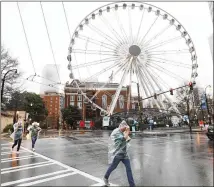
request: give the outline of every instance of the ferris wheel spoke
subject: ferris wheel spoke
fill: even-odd
[[[106,22],[108,24],[105,24],[110,31],[115,37],[116,39],[117,37],[117,39],[119,43],[119,44],[124,43],[125,43],[124,39],[119,35],[121,34],[118,34],[114,28],[112,26],[106,19],[103,15],[102,20],[105,20],[102,22]]]
[[[82,82],[85,82],[93,78],[94,77],[98,76],[116,67],[120,65],[121,64],[121,60],[118,60],[118,61],[114,63],[114,64],[107,67],[102,70],[87,78]]]
[[[184,63],[175,61],[170,59],[169,60],[164,58],[160,58],[153,56],[152,55],[152,59],[159,60],[161,60],[174,63],[175,64],[181,64],[182,65],[191,67],[191,65],[189,64]]]
[[[155,79],[149,72],[145,66],[142,68],[140,69],[146,73],[144,74],[148,77],[148,81],[149,79],[151,83],[154,82],[157,88],[159,88],[160,91],[162,91],[164,90],[160,90],[159,86],[159,82],[158,84],[157,81],[159,79]],[[159,105],[159,106],[164,108],[164,106],[158,99],[157,101]],[[151,86],[153,90],[154,93],[156,93],[156,91],[153,84],[151,84]]]
[[[145,7],[142,12],[143,12],[142,15],[139,27],[138,28],[138,32],[137,33],[135,42],[137,43],[139,38],[139,34],[140,32],[143,19],[145,10]]]
[[[180,36],[176,37],[175,37],[168,40],[162,41],[158,43],[151,46],[148,45],[145,49],[146,51],[158,48],[159,47],[163,46],[172,42],[176,42],[175,41],[183,38]]]
[[[104,38],[110,42],[111,42],[111,44],[115,46],[116,48],[118,44],[119,43],[115,40],[110,36],[101,31],[99,31],[101,30],[96,27],[92,25],[88,25],[89,28],[97,33]]]
[[[156,17],[154,21],[144,36],[144,37],[140,40],[139,45],[143,45],[144,40],[147,35],[155,24],[157,20],[159,17]]]
[[[139,70],[141,74],[145,79],[147,83],[146,85],[149,91],[150,95],[150,96],[154,94],[156,92],[154,88],[153,89],[153,84],[151,80],[149,78],[144,70],[144,68],[140,68]],[[154,100],[154,101],[158,108],[160,108],[160,106],[158,102],[156,101],[158,100]],[[152,91],[150,89],[149,84],[153,90],[153,94]]]
[[[187,50],[171,50],[163,51],[165,50],[161,51],[149,51],[148,54],[149,56],[154,55],[152,56],[157,55],[173,54],[181,54],[179,53],[188,54],[189,56],[189,51]]]
[[[131,7],[128,7],[128,11],[129,23],[129,33],[130,37],[129,35],[131,44],[133,44],[134,40],[133,39],[132,26],[131,21],[130,8]]]
[[[88,42],[92,43],[98,46],[102,45],[104,48],[114,51],[115,49],[116,48],[111,48],[111,45],[109,45],[103,42],[99,41],[100,42],[95,41],[91,38],[88,37],[87,39],[82,37],[82,36],[77,37],[82,40],[83,40],[87,41],[88,39]]]
[[[169,101],[173,108],[173,109],[179,113],[180,113],[178,109],[176,108],[178,107],[175,107],[171,99],[164,93],[165,98]],[[160,90],[163,90],[163,87],[161,86],[162,85],[157,83],[157,87],[158,86]],[[150,71],[147,67],[147,71],[150,75],[152,73]],[[155,81],[156,83],[156,80]]]
[[[148,64],[148,67],[150,67],[158,70],[164,73],[170,77],[172,77],[176,79],[177,81],[178,79],[178,78],[183,81],[184,80],[186,80],[184,78],[166,69],[160,66],[154,62],[152,63],[154,64]],[[153,66],[154,65],[156,66]]]
[[[91,50],[77,49],[73,49],[74,50],[71,52],[76,53],[93,54],[98,54],[107,55],[116,56],[120,56],[114,53],[116,52],[110,51],[102,51],[102,52],[101,54],[99,50]]]
[[[79,63],[78,63],[75,52],[74,54],[74,58],[77,65],[77,67]],[[80,69],[78,67],[78,73],[81,80],[81,78]],[[72,74],[73,74],[72,69],[72,67],[70,71],[71,73]]]
[[[123,27],[122,22],[120,22],[120,19],[117,11],[114,11],[116,16],[115,16],[117,20],[117,22],[120,28],[121,32],[123,35],[125,39],[126,43],[129,43],[129,40]]]
[[[115,50],[115,45],[112,45],[112,43],[106,43],[102,41],[95,39],[91,37],[88,37],[84,35],[79,35],[79,38],[83,40],[87,40],[87,39],[92,43],[99,45],[103,44],[103,46],[109,47],[111,50]],[[108,39],[107,41],[109,41]]]
[[[150,58],[152,61],[165,64],[170,64],[168,65],[174,66],[183,67],[184,68],[191,69],[191,65],[185,64],[175,63],[173,62],[169,63],[171,62],[164,60],[160,60],[162,61],[152,58]],[[150,61],[149,59],[148,61]]]
[[[132,58],[132,56],[129,60],[128,58],[129,61],[128,64],[127,64],[123,74],[119,85],[115,93],[114,99],[112,101],[109,108],[110,108],[109,112],[110,116],[112,114],[116,104],[118,98],[122,88],[124,82],[129,69],[131,64]]]
[[[145,47],[154,40],[158,38],[160,36],[170,28],[171,28],[171,25],[169,25],[167,26],[157,34],[153,37],[147,41],[144,41],[146,42],[142,45],[145,46]]]
[[[103,59],[90,62],[86,63],[82,63],[79,65],[72,66],[72,69],[83,68],[89,66],[98,65],[103,63],[112,62],[116,60],[117,59],[119,58],[116,57],[110,57],[112,58],[107,58]]]
[[[108,84],[109,84],[111,80],[113,80],[114,77],[124,68],[125,64],[124,62],[123,65],[118,68],[114,74],[113,72],[109,78],[108,82],[102,85],[104,86],[100,87],[103,88]],[[102,89],[98,90],[90,100],[92,100],[100,93]]]

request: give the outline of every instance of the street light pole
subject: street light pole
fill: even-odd
[[[8,70],[5,74],[2,80],[1,94],[1,103],[3,99],[3,93],[5,80],[7,74],[12,71],[16,71],[14,72],[17,73],[17,69],[10,69],[12,70]]]
[[[209,125],[211,125],[211,117],[210,113],[207,99],[206,90],[208,87],[212,87],[209,85],[207,87],[206,85],[205,92],[205,100],[206,102],[208,115]]]
[[[139,111],[139,115],[140,125],[138,125],[142,128],[140,129],[143,130],[142,123],[142,102],[140,98],[139,84],[138,82],[137,84],[138,98],[138,103]]]

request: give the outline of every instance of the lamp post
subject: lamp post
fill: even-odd
[[[205,92],[205,100],[206,102],[208,115],[209,125],[211,125],[211,117],[208,104],[206,92],[206,90],[209,86],[211,89],[211,86],[209,84],[207,87],[206,85]]]
[[[3,78],[2,81],[1,95],[1,103],[3,99],[3,93],[5,80],[7,74],[12,71],[16,71],[14,72],[17,73],[17,69],[12,69],[10,70],[9,70],[5,73]]]
[[[143,130],[142,123],[142,108],[143,108],[141,99],[140,98],[139,84],[140,83],[137,83],[133,81],[132,82],[132,83],[136,83],[137,87],[138,95],[138,103],[139,111],[138,109],[139,113],[139,118],[140,122],[139,120],[140,124],[139,122],[139,128],[140,126],[142,131]]]

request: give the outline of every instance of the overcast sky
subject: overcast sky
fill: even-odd
[[[186,29],[193,41],[197,52],[199,66],[198,71],[199,75],[196,80],[197,84],[203,87],[209,84],[213,86],[213,64],[209,45],[208,38],[213,33],[213,29],[208,4],[207,2],[148,2],[151,4],[161,8],[174,16]],[[8,49],[11,55],[19,60],[20,64],[19,70],[24,73],[23,77],[27,78],[29,76],[34,74],[31,61],[26,42],[17,7],[17,3],[13,2],[2,2],[1,11],[1,31],[2,45],[7,49]],[[43,67],[47,64],[54,64],[53,58],[50,47],[48,38],[39,3],[37,2],[20,2],[19,4],[25,27],[27,36],[36,70],[37,74],[42,75]],[[44,10],[56,61],[56,62],[60,67],[60,78],[63,83],[69,80],[69,72],[67,69],[67,53],[70,40],[62,5],[62,2],[44,2],[42,3]],[[71,35],[82,19],[91,12],[101,6],[108,4],[104,2],[64,2],[69,24]],[[27,81],[25,85],[26,90],[39,93],[40,89],[40,85]],[[44,81],[37,78],[35,80],[39,82]]]

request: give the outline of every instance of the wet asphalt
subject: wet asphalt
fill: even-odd
[[[1,186],[20,186],[18,185],[28,186],[89,186],[93,185],[98,186],[102,186],[101,181],[108,167],[107,152],[108,154],[108,139],[111,131],[92,131],[94,132],[55,134],[47,133],[41,135],[36,144],[36,152],[31,152],[31,143],[28,139],[23,141],[21,150],[19,154],[13,153],[11,155],[9,140],[1,140]],[[137,186],[213,186],[213,142],[208,139],[204,133],[169,133],[161,136],[136,133],[132,135],[131,145],[129,149],[132,170],[135,182]],[[111,183],[120,186],[128,186],[128,182],[124,165],[120,163],[117,169],[113,171],[109,179]]]

